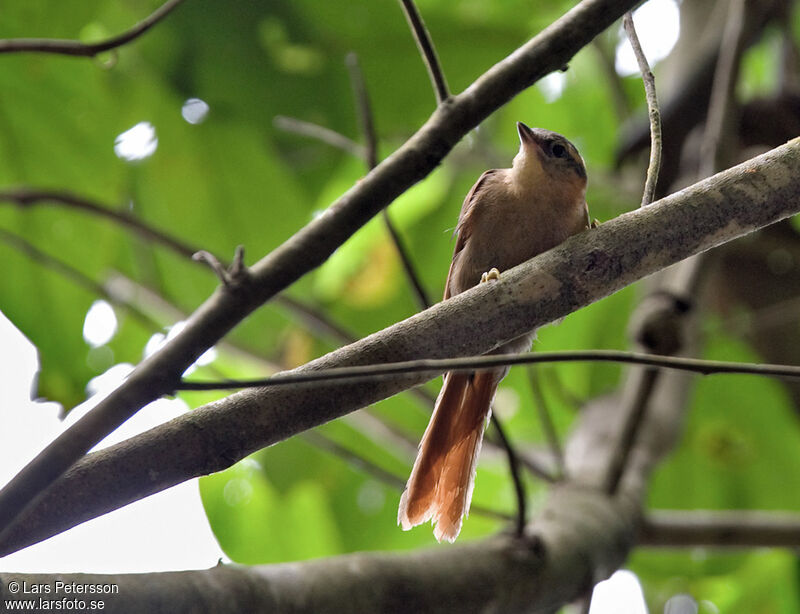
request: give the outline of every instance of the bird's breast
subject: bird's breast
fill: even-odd
[[[583,199],[575,203],[557,202],[564,199],[552,199],[540,191],[519,196],[510,190],[496,190],[476,201],[471,216],[471,225],[469,235],[455,265],[456,269],[450,289],[453,295],[475,286],[480,280],[481,274],[494,267],[502,271],[509,269],[555,246],[585,227],[585,215]]]

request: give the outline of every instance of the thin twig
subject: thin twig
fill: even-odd
[[[345,60],[355,101],[358,120],[365,143],[365,159],[368,171],[374,169],[378,163],[378,141],[371,104],[363,73],[356,53],[351,52],[346,55]]]
[[[641,46],[635,28],[631,12],[627,12],[623,18],[623,24],[639,66],[645,90],[650,126],[651,143],[650,156],[642,202],[642,206],[648,205],[655,200],[656,187],[661,164],[662,138],[661,121],[654,76]]]
[[[641,381],[636,389],[636,394],[626,414],[618,444],[615,448],[603,486],[605,492],[612,494],[616,492],[626,468],[640,428],[644,421],[652,394],[659,378],[659,370],[655,368],[648,368],[643,372]]]
[[[650,366],[708,375],[717,374],[748,374],[790,379],[800,378],[800,366],[718,361],[611,350],[586,350],[580,351],[546,352],[531,354],[503,354],[445,359],[425,359],[294,372],[287,372],[263,379],[207,382],[181,381],[176,390],[201,390],[234,389],[280,386],[339,380],[351,382],[385,378],[410,373],[429,373],[433,375],[448,371],[467,372],[475,370],[527,364],[562,362],[609,362]]]
[[[611,96],[616,116],[620,124],[630,117],[632,109],[622,79],[615,69],[615,57],[616,49],[609,47],[604,36],[598,36],[592,43],[593,48],[611,92]]]
[[[341,150],[361,160],[367,161],[367,148],[338,132],[320,125],[291,117],[279,115],[273,119],[273,125],[280,130],[314,139]]]
[[[628,405],[624,406],[622,426],[617,446],[606,469],[604,487],[609,494],[615,493],[622,479],[640,429],[645,420],[651,396],[659,378],[659,369],[649,368],[644,371],[641,379]],[[650,157],[641,204],[643,208],[654,201],[661,162],[662,139],[660,115],[654,78],[637,36],[630,10],[623,17],[623,24],[639,66],[645,90],[650,124],[651,144]],[[648,350],[659,349],[647,346]]]
[[[515,535],[519,537],[523,536],[527,515],[526,492],[519,467],[519,463],[517,455],[510,441],[507,437],[501,422],[494,414],[492,423],[506,452],[510,472],[515,492],[517,513],[516,518]]]
[[[20,187],[14,189],[0,190],[0,201],[13,203],[22,208],[31,208],[38,205],[59,205],[87,212],[93,215],[109,220],[118,225],[131,230],[144,239],[161,245],[188,259],[199,249],[148,225],[127,212],[102,205],[90,199],[69,192],[25,187]]]
[[[535,367],[528,367],[527,371],[536,409],[539,416],[539,419],[559,474],[559,479],[564,477],[566,470],[564,454],[560,441],[550,414],[546,400],[542,391],[541,380]]]
[[[130,214],[98,203],[88,198],[64,191],[20,187],[14,189],[0,190],[0,202],[10,202],[25,209],[40,205],[58,205],[86,212],[108,220],[117,225],[131,231],[142,239],[166,248],[183,257],[208,269],[208,264],[192,257],[201,249],[158,229]],[[315,308],[285,294],[275,296],[275,303],[283,307],[312,330],[343,344],[353,343],[356,336]],[[230,266],[225,260],[218,263],[224,268]]]
[[[119,296],[115,295],[102,285],[67,263],[44,252],[23,238],[4,229],[0,229],[0,240],[17,250],[44,267],[54,271],[66,279],[113,304],[123,308],[134,318],[151,330],[160,330],[162,325],[129,302],[121,300]]]
[[[355,100],[358,118],[365,141],[365,158],[368,170],[372,170],[378,163],[377,136],[370,101],[363,74],[356,54],[352,52],[345,56]],[[415,293],[420,309],[426,309],[432,304],[421,282],[408,250],[390,216],[386,207],[382,211],[382,219],[399,256],[407,278]]]
[[[0,40],[0,53],[35,52],[65,55],[76,57],[93,57],[100,53],[120,47],[132,41],[145,33],[163,19],[184,0],[168,0],[153,13],[130,29],[123,33],[100,42],[88,44],[72,40],[33,38],[12,39]]]
[[[418,306],[423,310],[433,305],[425,289],[422,284],[415,267],[411,260],[409,253],[399,233],[389,215],[388,208],[382,209],[382,215],[385,226],[396,248],[408,280],[411,284],[414,290]]]
[[[363,472],[383,483],[400,492],[405,488],[405,480],[369,460],[362,455],[352,450],[316,430],[303,433],[301,437],[316,447],[340,458],[358,470]],[[476,505],[471,507],[471,512],[479,515],[504,521],[515,520],[509,514]]]
[[[413,0],[400,0],[403,9],[428,72],[436,97],[437,103],[440,104],[449,97],[449,90],[442,70],[431,38]]]
[[[728,14],[720,45],[720,50],[714,74],[705,129],[700,151],[700,164],[698,180],[711,175],[727,164],[729,154],[726,136],[731,127],[733,109],[736,103],[735,90],[740,63],[745,44],[745,0],[733,0],[728,8]]]

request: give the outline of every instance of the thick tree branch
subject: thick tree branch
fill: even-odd
[[[0,40],[0,53],[38,52],[71,56],[76,57],[92,57],[104,52],[120,47],[134,40],[145,33],[162,20],[184,0],[169,0],[146,18],[127,31],[121,34],[97,43],[87,44],[71,40],[31,38]]]
[[[800,138],[790,143],[636,211],[630,212],[570,239],[554,249],[504,273],[497,283],[478,286],[393,326],[299,368],[303,371],[413,359],[480,354],[505,341],[559,318],[671,264],[800,211]],[[22,516],[0,541],[0,553],[6,554],[103,513],[196,476],[224,469],[252,452],[418,384],[432,376],[419,374],[357,384],[331,383],[309,387],[281,387],[243,391],[192,412],[113,447],[89,455],[73,467],[36,506]]]
[[[315,219],[251,268],[252,285],[236,293],[220,288],[195,312],[181,332],[161,349],[140,363],[124,383],[38,455],[0,493],[0,525],[6,532],[12,520],[94,445],[146,404],[170,392],[180,379],[181,374],[202,354],[254,310],[283,289],[323,262],[361,226],[403,192],[430,173],[464,135],[494,111],[545,75],[565,65],[577,52],[623,13],[634,6],[638,0],[585,0],[560,19],[481,76],[465,92],[447,99],[405,144]]]
[[[141,612],[151,614],[195,611],[221,614],[245,612],[346,613],[439,612],[553,612],[621,565],[632,542],[632,506],[611,502],[597,493],[561,487],[553,493],[538,520],[529,527],[530,535],[523,539],[501,536],[446,548],[440,547],[404,553],[360,553],[306,562],[252,567],[220,566],[204,571],[122,575],[60,574],[57,578],[66,582],[118,584],[120,594],[107,596],[105,609],[119,614]],[[42,574],[0,574],[4,587],[11,581],[44,582],[53,587],[53,576]],[[59,599],[64,595],[56,594],[47,597]]]

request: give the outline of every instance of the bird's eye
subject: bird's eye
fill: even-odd
[[[553,156],[557,158],[567,158],[567,152],[566,148],[562,145],[557,143],[552,146],[551,152]]]

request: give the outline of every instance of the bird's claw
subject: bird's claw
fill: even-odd
[[[488,272],[484,272],[481,277],[480,283],[485,283],[489,281],[495,281],[500,279],[500,271],[496,268],[491,268]]]

